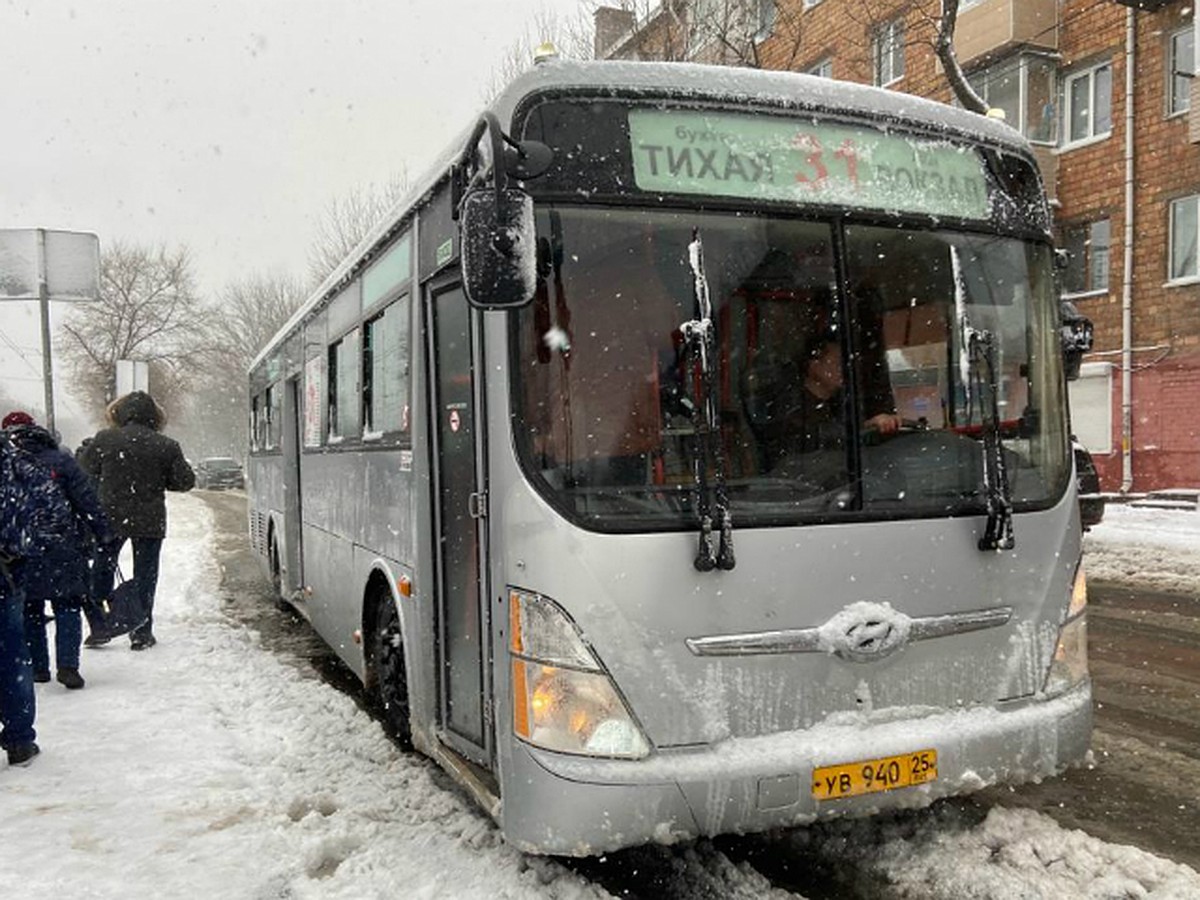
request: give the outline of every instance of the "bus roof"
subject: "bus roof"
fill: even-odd
[[[882,120],[963,139],[997,144],[1029,156],[1029,145],[1018,131],[999,120],[909,94],[876,87],[793,72],[672,62],[582,61],[552,60],[540,63],[511,82],[488,107],[507,130],[513,114],[524,98],[541,92],[593,90],[618,96],[669,94],[678,98],[757,105],[801,112],[816,112]],[[461,156],[475,124],[473,119],[439,155],[425,173],[310,296],[250,364],[253,371],[274,348],[368,258],[369,252],[389,238],[403,219],[447,176],[452,163]]]
[[[816,111],[887,120],[1028,151],[1028,145],[1018,131],[999,120],[931,100],[893,90],[794,72],[682,63],[612,61],[552,61],[538,65],[513,81],[491,105],[503,124],[508,122],[518,103],[530,93],[558,89],[593,88],[622,95],[667,92],[682,99],[729,101],[803,111]]]

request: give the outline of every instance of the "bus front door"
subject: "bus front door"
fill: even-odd
[[[483,524],[481,518],[480,455],[476,431],[477,412],[472,316],[460,285],[433,293],[428,307],[432,333],[431,364],[435,508],[436,512],[434,542],[438,574],[439,703],[444,738],[451,747],[473,761],[487,766],[490,758],[490,736],[485,726],[486,697],[490,688],[486,671],[487,607],[481,592],[482,580]]]

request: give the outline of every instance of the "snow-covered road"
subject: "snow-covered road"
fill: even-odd
[[[157,648],[135,655],[122,640],[84,655],[85,691],[70,693],[55,683],[38,686],[40,757],[27,769],[0,768],[0,895],[31,900],[98,898],[581,898],[610,896],[575,868],[520,854],[503,843],[492,823],[423,758],[400,753],[352,699],[259,647],[256,636],[221,612],[211,512],[198,496],[176,496],[170,500],[170,526],[156,611]],[[1185,866],[1067,829],[1035,811],[994,808],[980,821],[943,806],[919,818],[846,823],[763,838],[770,852],[842,860],[887,896],[946,898],[1200,898],[1200,875]],[[1175,588],[1200,582],[1200,515],[1116,509],[1087,539],[1090,569],[1096,574],[1170,578]],[[790,897],[747,862],[733,862],[708,842],[670,850],[678,896]]]

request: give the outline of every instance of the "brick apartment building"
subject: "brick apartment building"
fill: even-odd
[[[1200,485],[1200,84],[1194,84],[1194,27],[1191,4],[1180,0],[961,0],[954,45],[957,57],[977,92],[1032,142],[1055,208],[1057,239],[1071,260],[1064,274],[1066,296],[1096,324],[1096,343],[1071,391],[1075,432],[1092,451],[1106,491],[1139,491]],[[942,0],[666,0],[638,9],[600,8],[596,13],[595,52],[598,58],[690,60],[791,70],[886,87],[950,103],[953,95],[934,49]]]

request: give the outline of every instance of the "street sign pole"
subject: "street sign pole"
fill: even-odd
[[[45,415],[45,426],[52,434],[55,430],[55,417],[52,356],[51,351],[50,294],[46,266],[45,229],[37,229],[38,261],[38,286],[41,329]]]
[[[0,301],[37,301],[39,305],[46,428],[55,430],[55,415],[50,313],[50,301],[96,301],[100,295],[99,243],[96,234],[39,228],[26,229],[0,229]]]

